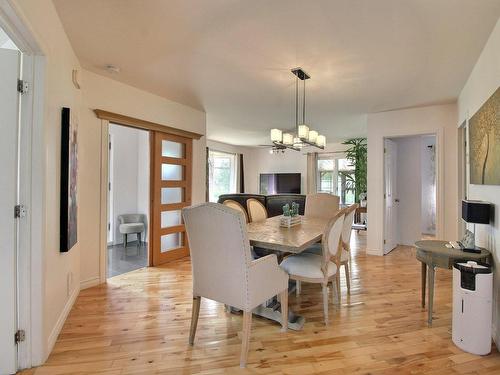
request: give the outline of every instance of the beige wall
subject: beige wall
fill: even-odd
[[[32,31],[46,58],[44,119],[43,124],[43,149],[44,175],[43,196],[44,218],[44,284],[43,311],[44,358],[48,355],[80,289],[80,281],[96,280],[99,275],[99,252],[98,245],[100,208],[99,204],[100,174],[100,131],[101,123],[93,114],[92,109],[99,108],[204,134],[206,130],[204,113],[89,72],[82,71],[81,78],[82,89],[77,91],[72,82],[72,69],[82,69],[67,38],[51,0],[13,0],[14,5],[25,22]],[[70,107],[79,118],[78,233],[78,242],[69,253],[59,253],[60,113],[63,106]],[[205,185],[204,159],[205,137],[194,143],[193,186],[193,202],[203,202]]]
[[[458,235],[458,198],[457,175],[458,171],[457,142],[457,108],[455,104],[450,104],[370,114],[368,118],[368,204],[369,209],[368,218],[368,235],[367,252],[371,254],[382,255],[383,251],[384,215],[384,174],[383,161],[384,137],[395,137],[420,134],[438,134],[437,159],[437,173],[442,166],[442,186],[443,192],[441,201],[443,210],[441,236],[449,240],[455,240]],[[440,198],[438,193],[438,208],[439,206]]]
[[[481,54],[459,97],[458,104],[459,117],[457,124],[461,124],[472,117],[481,106],[496,90],[500,85],[500,20],[499,20]],[[499,248],[500,240],[500,186],[476,185],[468,184],[468,198],[482,200],[494,203],[494,221],[489,225],[477,225],[477,241],[479,246],[483,246],[492,252],[495,266],[494,281],[494,298],[493,337],[498,346],[500,339],[500,258]]]

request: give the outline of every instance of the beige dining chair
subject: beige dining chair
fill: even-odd
[[[312,194],[308,194],[306,197],[305,208],[304,216],[315,217],[327,219],[331,219],[339,211],[339,207],[340,197],[327,193],[316,193]]]
[[[346,279],[347,293],[350,294],[351,276],[350,264],[351,260],[351,253],[350,242],[354,217],[356,210],[359,206],[358,204],[353,204],[341,210],[345,215],[343,226],[341,239],[342,243],[342,251],[340,255],[340,266],[344,266],[344,271]],[[309,248],[305,250],[305,252],[320,255],[322,250],[320,243],[313,245]],[[300,293],[300,283],[298,283],[296,290],[298,296]]]
[[[266,219],[267,219],[268,215],[266,208],[259,200],[253,198],[249,198],[246,203],[249,218],[249,222],[262,221]]]
[[[253,260],[250,253],[250,246],[245,223],[243,217],[236,211],[223,205],[214,203],[205,203],[182,209],[190,249],[193,281],[193,300],[192,315],[189,339],[189,344],[193,345],[196,331],[201,301],[202,297],[232,306],[243,311],[243,333],[240,363],[241,368],[246,366],[249,344],[253,309],[279,294],[281,305],[281,316],[283,331],[287,331],[288,323],[288,276],[284,270],[279,267],[276,255],[272,254],[258,259]]]
[[[340,297],[339,278],[340,254],[341,244],[340,240],[343,226],[344,216],[343,211],[339,211],[329,222],[325,229],[322,238],[322,253],[319,255],[308,253],[302,253],[290,256],[284,259],[280,265],[289,275],[290,279],[302,282],[317,283],[322,284],[324,319],[326,325],[328,322],[328,284],[331,280],[337,295],[338,302]]]
[[[330,219],[335,216],[339,209],[340,197],[327,193],[315,193],[313,194],[308,194],[306,198],[304,216],[314,217],[326,219]],[[311,246],[309,249],[305,250],[306,253],[312,253],[319,254],[321,251],[321,244],[319,243]],[[296,293],[298,296],[301,292],[301,283],[298,279],[296,282]]]
[[[239,211],[243,214],[246,221],[247,224],[249,221],[249,219],[246,211],[242,205],[238,202],[230,199],[228,199],[223,202],[223,205]]]
[[[351,253],[350,242],[355,212],[359,205],[357,204],[353,204],[343,210],[345,214],[341,238],[342,249],[340,259],[340,265],[344,266],[345,278],[346,276],[347,293],[350,294],[351,278]]]

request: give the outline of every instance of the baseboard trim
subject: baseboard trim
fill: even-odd
[[[83,279],[80,283],[80,290],[83,290],[100,284],[100,277],[98,276],[96,277],[91,278],[84,280]]]
[[[48,345],[47,356],[51,353],[56,342],[59,334],[66,320],[66,319],[70,312],[79,294],[80,290],[81,289],[75,288],[73,292],[68,300],[48,338],[47,347]]]

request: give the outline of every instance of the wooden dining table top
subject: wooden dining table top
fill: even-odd
[[[280,227],[280,216],[275,216],[262,221],[252,222],[247,224],[248,237],[252,246],[289,253],[300,253],[315,243],[321,240],[324,229],[328,223],[328,219],[302,216],[301,220],[301,224],[288,228]]]

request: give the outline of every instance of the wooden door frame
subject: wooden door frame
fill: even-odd
[[[101,172],[100,177],[100,214],[99,237],[99,283],[105,283],[107,280],[106,276],[107,264],[107,206],[108,192],[107,185],[108,181],[109,135],[109,123],[149,131],[150,147],[149,153],[150,157],[150,196],[149,213],[150,221],[148,231],[148,266],[152,266],[152,249],[151,224],[153,216],[152,194],[154,186],[153,181],[154,175],[152,159],[154,150],[154,139],[152,132],[157,131],[171,135],[179,136],[196,140],[200,139],[203,135],[169,126],[111,112],[100,109],[95,109],[94,112],[97,118],[101,119],[101,149],[100,156],[101,164],[100,168]]]

